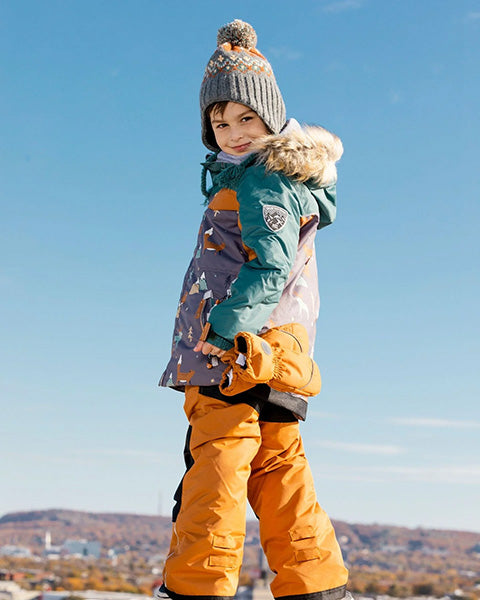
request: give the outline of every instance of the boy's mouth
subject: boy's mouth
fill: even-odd
[[[251,142],[247,142],[247,143],[236,146],[233,147],[233,150],[237,152],[243,152],[248,149],[248,148],[251,144]]]

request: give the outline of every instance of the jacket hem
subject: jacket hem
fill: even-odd
[[[185,386],[183,385],[177,385],[173,384],[169,385],[165,384],[161,379],[158,384],[158,387],[164,387],[172,389],[183,393],[185,390]]]

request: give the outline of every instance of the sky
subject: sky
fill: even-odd
[[[0,12],[0,513],[56,507],[91,511],[169,514],[183,469],[182,454],[186,424],[181,393],[156,386],[169,357],[173,322],[184,272],[191,257],[202,212],[199,168],[207,150],[201,144],[198,93],[205,66],[215,48],[217,27],[238,17],[256,27],[259,49],[270,59],[290,117],[332,130],[341,137],[346,151],[338,167],[338,220],[317,235],[321,306],[315,355],[323,376],[322,394],[311,400],[307,422],[300,424],[320,503],[332,518],[355,522],[480,531],[479,274],[480,0],[244,0],[240,3],[144,0],[2,0]]]

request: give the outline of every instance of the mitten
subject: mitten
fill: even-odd
[[[258,336],[248,332],[241,332],[235,337],[233,349],[225,353],[221,360],[228,365],[223,375],[220,388],[225,395],[235,395],[252,388],[257,384],[266,383],[275,390],[309,396],[313,396],[319,393],[321,386],[321,380],[318,367],[308,354],[309,345],[307,332],[303,326],[297,323],[291,323],[279,327],[273,328]]]
[[[278,391],[293,393],[305,396],[316,396],[321,390],[321,378],[317,363],[308,355],[309,347],[308,337],[305,327],[297,322],[270,329],[262,335],[263,339],[269,343],[273,351],[274,359],[274,373],[267,385]]]
[[[240,332],[235,336],[234,343],[234,347],[223,355],[221,360],[228,365],[227,369],[224,371],[220,387],[222,393],[229,396],[238,394],[251,388],[260,383],[267,383],[274,374],[273,353],[270,345],[259,336],[248,332]]]

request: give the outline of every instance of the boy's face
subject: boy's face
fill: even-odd
[[[269,134],[268,128],[256,112],[245,105],[233,102],[228,102],[223,113],[218,110],[213,109],[210,114],[210,120],[217,144],[221,150],[231,155],[240,156],[246,154],[251,151],[250,146],[254,140],[265,135]]]

